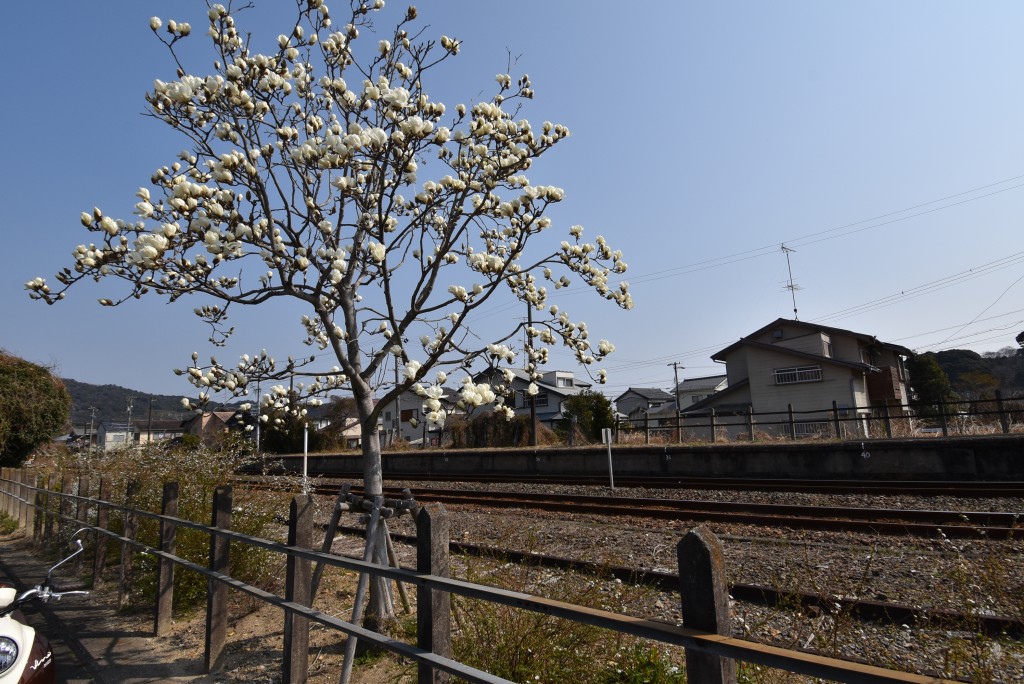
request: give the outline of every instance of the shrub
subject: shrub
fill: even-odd
[[[85,470],[95,480],[101,477],[110,479],[113,503],[154,512],[160,512],[164,482],[179,482],[179,517],[204,524],[210,523],[212,495],[216,487],[231,482],[235,472],[248,462],[249,456],[237,445],[212,450],[207,448],[189,449],[159,443],[88,456],[68,457],[61,465],[63,470]],[[275,517],[288,508],[288,494],[264,489],[241,488],[233,490],[232,530],[248,535],[272,539],[276,529]],[[232,543],[229,574],[236,579],[272,590],[283,575],[284,556],[240,543]],[[130,597],[133,602],[147,604],[155,600],[157,558],[141,553],[137,558]],[[178,569],[175,574],[175,604],[177,609],[187,609],[205,601],[207,581],[204,576]],[[176,555],[203,566],[208,563],[209,535],[179,527],[176,542]],[[139,518],[138,541],[152,547],[159,547],[159,522],[148,518]],[[125,500],[129,482],[137,482],[140,488],[132,501]],[[113,516],[111,527],[123,529],[123,519]]]
[[[63,383],[46,368],[7,354],[0,351],[0,465],[16,467],[21,465],[36,447],[48,441],[63,428],[69,417],[71,399]]]

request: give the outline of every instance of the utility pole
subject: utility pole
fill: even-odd
[[[675,382],[674,387],[674,392],[677,411],[680,409],[679,382],[678,373],[678,369],[684,369],[686,368],[677,362],[672,362],[666,365],[672,366],[674,370],[674,378]]]
[[[676,442],[682,442],[681,417],[681,412],[679,388],[678,370],[683,367],[677,362],[673,362],[669,364],[674,368],[674,386],[675,404],[676,434]]]
[[[530,446],[537,446],[537,428],[536,399],[535,395],[530,395]],[[528,311],[527,322],[528,326],[527,333],[527,344],[530,351],[528,353],[528,364],[532,365],[534,357],[532,353],[533,347],[532,337],[529,333],[529,329],[532,328],[532,305],[527,301]],[[532,376],[528,379],[532,383],[534,382]]]
[[[801,288],[796,284],[794,283],[792,273],[790,258],[789,253],[797,251],[793,249],[786,247],[784,243],[781,245],[781,249],[785,255],[786,258],[789,277],[787,284],[784,288],[791,292],[794,316],[794,320],[798,320],[796,300],[795,299],[795,292]]]
[[[396,356],[394,368],[396,394],[395,403],[395,416],[393,425],[395,434],[394,441],[397,441],[401,436],[401,420],[400,416],[401,412],[401,393],[397,391],[400,383],[399,366],[400,357]]]
[[[134,395],[126,395],[127,421],[127,441],[130,447],[134,441],[134,433],[132,425],[132,412],[134,400]]]
[[[147,428],[147,443],[152,443],[152,434],[153,412],[153,398],[152,394],[149,398],[148,423]]]
[[[88,453],[92,453],[93,444],[95,432],[94,429],[94,424],[97,411],[97,407],[93,406],[89,406],[90,414],[89,434],[87,436],[87,441]]]

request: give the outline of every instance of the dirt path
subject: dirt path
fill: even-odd
[[[212,682],[218,681],[202,673],[202,658],[195,660],[182,651],[180,641],[174,637],[153,638],[151,619],[148,615],[115,613],[116,590],[108,585],[86,597],[70,597],[60,602],[30,606],[23,611],[31,625],[50,639],[58,669],[58,681],[71,684],[106,683],[141,684],[151,682]],[[0,576],[20,589],[34,586],[44,578],[49,562],[41,558],[22,532],[0,538]]]
[[[30,624],[50,639],[58,670],[58,681],[73,684],[144,684],[161,682],[228,683],[247,682],[272,684],[281,680],[282,613],[278,609],[235,600],[230,610],[228,639],[221,671],[214,675],[203,674],[205,620],[202,610],[175,620],[168,636],[154,637],[151,613],[117,613],[117,590],[111,581],[86,597],[70,597],[58,603],[28,607],[24,611]],[[52,560],[45,560],[21,531],[0,538],[0,579],[23,589],[41,582]],[[314,625],[311,642],[309,683],[336,682],[340,673],[342,635]],[[352,678],[352,684],[381,684],[415,680],[415,667],[386,659],[357,666]]]

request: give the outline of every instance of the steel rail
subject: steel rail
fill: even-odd
[[[501,508],[517,508],[609,516],[630,516],[667,520],[688,520],[824,531],[848,531],[871,534],[972,539],[1024,539],[1024,527],[1018,526],[1020,515],[1012,513],[965,512],[800,506],[773,504],[747,504],[732,502],[684,501],[535,493],[513,493],[436,489],[416,489],[415,496],[418,501]],[[324,485],[319,493],[330,494],[333,490]]]
[[[1019,639],[1024,636],[1024,623],[1019,619],[1004,616],[960,613],[946,609],[920,608],[902,604],[826,594],[786,590],[742,583],[729,583],[729,594],[734,600],[772,607],[798,605],[802,608],[816,608],[824,613],[848,615],[862,621],[900,625],[904,624],[941,629],[966,629],[994,637],[1005,636]],[[463,542],[451,541],[449,550],[462,555],[494,559],[521,564],[531,564],[590,575],[607,577],[638,585],[650,586],[665,591],[677,591],[680,585],[678,574],[650,569],[641,569],[612,565],[533,552],[527,552]],[[416,536],[390,532],[394,541],[416,545]],[[357,536],[366,535],[363,528],[345,526],[338,529]]]

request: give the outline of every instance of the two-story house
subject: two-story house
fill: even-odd
[[[440,439],[439,430],[428,425],[422,410],[424,399],[411,390],[406,390],[395,400],[382,407],[378,426],[385,443],[389,443],[396,437],[413,444],[425,443],[438,446]],[[439,399],[443,408],[451,415],[456,410],[455,405],[458,400],[458,394],[456,390],[443,386],[443,394]]]
[[[645,388],[629,387],[625,392],[615,399],[616,411],[631,420],[641,418],[646,414],[660,413],[667,408],[674,410],[674,396],[664,390],[657,388]]]
[[[892,415],[899,415],[907,401],[907,376],[904,361],[912,352],[905,347],[881,341],[871,335],[800,321],[780,318],[711,356],[726,365],[728,387],[687,408],[683,414],[697,424],[714,409],[718,424],[733,433],[746,432],[748,412],[757,413],[758,430],[783,434],[788,430],[788,414],[792,409],[797,436],[828,432],[837,412],[848,432],[867,434],[867,417],[881,415],[887,404]]]
[[[567,399],[591,388],[593,384],[577,379],[572,371],[560,371],[556,370],[543,373],[540,379],[536,381],[537,393],[532,397],[536,412],[538,422],[552,428],[563,418],[563,405]],[[511,383],[506,383],[499,370],[484,371],[475,377],[475,382],[487,382],[493,385],[509,385],[511,390],[505,400],[505,404],[513,408],[516,414],[529,416],[531,409],[531,398],[527,391],[531,382],[528,372],[520,369],[512,369],[513,377]]]
[[[690,406],[706,399],[711,395],[725,389],[728,385],[728,378],[726,374],[683,379],[676,387],[673,394],[679,399],[678,403],[680,410],[686,411]]]

